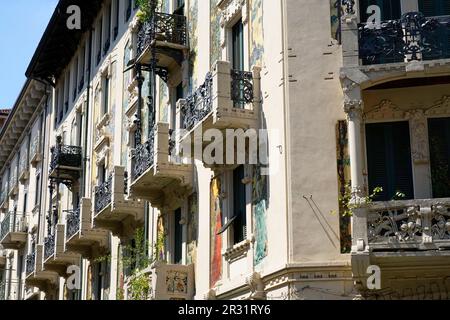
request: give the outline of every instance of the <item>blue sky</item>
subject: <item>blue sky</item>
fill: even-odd
[[[0,12],[0,38],[2,43],[0,53],[0,108],[11,108],[15,102],[26,79],[24,74],[29,63],[56,6],[58,0],[3,0]]]

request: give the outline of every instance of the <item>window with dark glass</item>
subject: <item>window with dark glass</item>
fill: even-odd
[[[401,199],[413,199],[414,195],[411,154],[409,123],[406,121],[401,122],[366,124],[366,138],[369,186],[369,194],[376,188],[382,187],[383,191],[376,196],[375,201],[388,201],[396,198],[396,194],[401,193],[405,195]]]
[[[132,0],[126,0],[125,13],[125,22],[129,22],[127,21],[130,19],[132,10]]]
[[[450,118],[428,119],[429,140],[431,167],[431,174],[433,197],[436,198],[445,198],[450,197]]]
[[[423,13],[425,16],[430,17],[449,15],[450,15],[450,0],[419,0],[419,11]]]
[[[180,222],[182,218],[182,213],[181,208],[175,211],[174,220],[175,218],[174,225],[174,263],[177,264],[182,264],[182,256],[183,236],[182,238],[183,231],[183,227],[180,223]]]
[[[365,23],[368,19],[373,13],[368,11],[369,6],[376,5],[380,7],[381,11],[381,19],[384,21],[389,20],[400,19],[402,14],[400,0],[359,0],[359,7],[361,22]]]
[[[233,223],[233,243],[236,244],[241,242],[245,240],[246,236],[246,193],[245,186],[242,181],[245,173],[244,166],[240,166],[233,171],[233,207],[234,215],[235,219]]]
[[[35,197],[34,202],[35,206],[39,204],[40,187],[40,174],[37,174],[36,177],[35,193]]]
[[[114,0],[114,22],[113,37],[114,41],[116,39],[118,35],[119,25],[119,15],[120,5],[119,1],[121,0]]]
[[[111,2],[108,6],[108,8],[106,14],[106,20],[105,27],[106,25],[105,36],[105,42],[103,50],[105,56],[108,51],[110,46],[110,42],[112,23],[112,6]]]
[[[102,111],[103,115],[109,112],[110,88],[110,80],[108,76],[106,76],[103,81],[104,88],[103,89],[103,107]]]
[[[183,15],[184,15],[185,1],[183,0],[175,0],[174,5],[174,14]]]

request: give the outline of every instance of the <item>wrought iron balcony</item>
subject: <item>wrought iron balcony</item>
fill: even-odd
[[[0,240],[0,244],[6,249],[19,249],[25,246],[27,238],[27,225],[25,217],[21,216],[14,212],[9,212],[4,218],[1,223]]]
[[[160,262],[156,262],[150,267],[144,270],[137,275],[126,280],[124,287],[125,287],[125,298],[128,300],[193,300],[195,290],[194,265],[171,265]],[[130,284],[134,277],[146,276],[149,286],[148,292],[134,292]]]
[[[95,229],[101,229],[111,231],[114,235],[123,236],[127,235],[127,231],[132,231],[135,227],[140,226],[144,221],[144,205],[142,201],[135,200],[128,197],[127,184],[128,175],[123,167],[117,166],[104,184],[96,188],[94,211],[95,211],[94,222]]]
[[[81,222],[80,219],[80,208],[76,208],[78,209],[73,210],[67,214],[66,219],[66,236],[68,240],[80,231]]]
[[[97,229],[93,228],[93,218],[92,201],[88,198],[81,199],[79,208],[70,212],[66,217],[66,253],[76,253],[80,254],[84,257],[89,259],[98,256],[100,252],[104,252],[108,245],[108,232],[105,230]]]
[[[67,266],[72,265],[77,265],[79,262],[81,257],[77,252],[73,252],[69,250],[65,250],[66,246],[66,225],[62,224],[58,224],[56,227],[55,234],[47,237],[44,241],[44,269],[48,271],[53,271],[57,273],[61,276],[65,276],[66,274]]]
[[[175,196],[189,190],[192,185],[192,166],[184,159],[179,159],[169,153],[173,152],[173,143],[169,133],[169,124],[158,122],[154,128],[149,141],[132,152],[131,166],[132,170],[131,178],[130,193],[132,197],[148,200],[156,207],[163,206],[176,206],[178,202]]]
[[[111,204],[112,194],[112,175],[109,175],[109,176],[104,183],[97,187],[95,187],[95,212],[98,213],[104,209],[107,206]]]
[[[36,252],[34,249],[31,253],[26,256],[26,275],[27,277],[35,271],[36,257]]]
[[[47,260],[55,254],[55,235],[48,235],[44,240],[44,261]]]
[[[366,24],[359,24],[359,55],[363,65],[404,62],[411,61],[424,61],[450,58],[450,16],[443,17],[427,18],[420,12],[405,13],[399,20],[384,21],[379,28]]]
[[[200,124],[206,129],[213,128],[220,129],[257,128],[257,123],[259,115],[260,100],[259,96],[260,84],[260,77],[258,68],[251,72],[231,70],[229,62],[217,61],[214,67],[214,71],[207,74],[205,82],[191,95],[184,100],[180,100],[178,108],[180,128],[190,131]]]
[[[175,61],[179,66],[184,58],[184,51],[187,50],[187,38],[186,17],[182,15],[170,14],[156,12],[152,16],[149,21],[143,22],[139,29],[137,37],[137,54],[138,62],[144,64],[148,64],[152,54],[150,49],[153,44],[155,46],[157,58],[157,63],[159,67],[169,68]]]
[[[50,165],[50,177],[71,180],[76,180],[79,178],[79,174],[81,170],[82,162],[82,151],[81,147],[64,145],[57,143],[57,145],[51,148],[52,155]]]

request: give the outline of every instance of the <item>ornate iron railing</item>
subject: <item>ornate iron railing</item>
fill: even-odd
[[[6,202],[7,198],[7,188],[4,188],[4,189],[0,191],[0,206],[4,204]]]
[[[364,65],[402,62],[416,60],[418,61],[450,58],[450,17],[426,18],[421,12],[411,12],[403,15],[401,19],[382,22],[379,28],[373,25],[363,24],[359,24],[359,55]]]
[[[231,98],[233,102],[235,107],[243,108],[247,103],[252,103],[254,99],[254,95],[253,76],[252,72],[233,70],[231,70]]]
[[[31,253],[26,256],[26,274],[27,276],[34,272],[35,270],[36,253],[34,249]]]
[[[154,40],[163,41],[175,44],[186,46],[187,42],[187,38],[186,17],[182,15],[170,14],[156,12],[152,16],[149,21],[144,22],[140,27],[137,37],[137,56],[140,56],[150,45]]]
[[[185,104],[181,106],[182,125],[184,129],[190,130],[193,128],[207,116],[212,110],[212,91],[213,81],[212,74],[208,72],[205,82],[191,95],[186,98]]]
[[[108,206],[110,203],[111,205],[112,197],[112,191],[113,193],[112,186],[112,175],[110,175],[103,184],[100,185],[95,188],[95,212],[98,213]]]
[[[81,223],[80,214],[80,208],[78,208],[68,213],[66,217],[66,235],[67,239],[69,239],[73,237],[80,229],[80,221]]]
[[[419,243],[426,242],[423,237],[428,237],[434,241],[445,240],[450,240],[450,199],[434,199],[430,200],[411,200],[405,201],[375,202],[369,206],[367,220],[368,242],[373,245],[380,244],[405,243]]]
[[[8,212],[5,216],[1,223],[0,230],[0,240],[3,240],[6,236],[8,234],[12,232],[26,232],[24,225],[24,219],[22,216],[18,216],[17,213],[13,212]]]
[[[59,166],[72,167],[76,168],[81,167],[82,161],[82,151],[81,147],[75,146],[61,145],[57,145],[51,148],[52,155],[50,165],[50,171],[52,171]]]
[[[52,256],[55,252],[55,235],[50,235],[44,239],[44,260],[46,260]]]
[[[153,166],[154,162],[154,153],[155,131],[153,127],[150,132],[148,140],[144,143],[136,147],[136,149],[132,151],[132,177],[133,181],[134,181],[147,171],[147,170]]]

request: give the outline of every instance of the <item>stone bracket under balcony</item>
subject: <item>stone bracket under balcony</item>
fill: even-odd
[[[1,224],[1,235],[0,244],[6,249],[17,250],[22,248],[26,245],[28,233],[27,235],[27,219],[14,213],[9,213],[3,220]]]
[[[92,202],[90,198],[82,198],[79,211],[75,211],[69,214],[66,223],[66,252],[79,253],[85,258],[91,259],[107,252],[109,245],[109,235],[107,230],[93,228],[93,217]]]
[[[132,234],[135,227],[143,225],[144,221],[144,202],[139,200],[128,197],[126,183],[128,179],[124,167],[116,166],[111,176],[103,185],[96,188],[94,208],[94,228],[111,231],[114,235],[122,237]]]
[[[44,245],[36,245],[34,268],[34,271],[28,273],[25,281],[26,285],[39,288],[42,292],[50,292],[56,290],[59,283],[59,276],[56,272],[52,271],[44,270],[44,266],[43,262],[44,256]]]
[[[56,227],[56,232],[54,246],[54,253],[46,259],[44,255],[44,270],[48,271],[52,271],[63,277],[67,276],[67,267],[71,265],[79,265],[81,257],[78,253],[71,252],[65,250],[66,244],[66,226],[63,224],[58,224]]]
[[[236,71],[232,70],[229,62],[221,61],[217,61],[214,66],[211,74],[207,75],[205,83],[197,89],[197,91],[186,99],[180,99],[177,103],[177,114],[176,119],[178,128],[184,129],[184,133],[180,135],[179,144],[185,144],[190,142],[192,144],[200,142],[204,145],[208,143],[202,140],[206,131],[210,129],[216,129],[222,131],[226,140],[225,129],[253,129],[258,130],[260,127],[261,98],[260,93],[261,89],[260,82],[260,67],[254,67],[252,72]]]
[[[154,143],[149,145],[153,153],[146,156],[137,156],[132,159],[132,164],[133,168],[131,177],[130,196],[136,198],[147,200],[155,207],[162,209],[175,209],[179,207],[180,201],[192,190],[193,172],[192,165],[183,163],[182,161],[176,161],[169,155],[170,141],[169,125],[166,123],[157,123],[155,128]],[[146,163],[136,163],[145,159]],[[139,168],[139,174],[136,173],[137,168]]]

